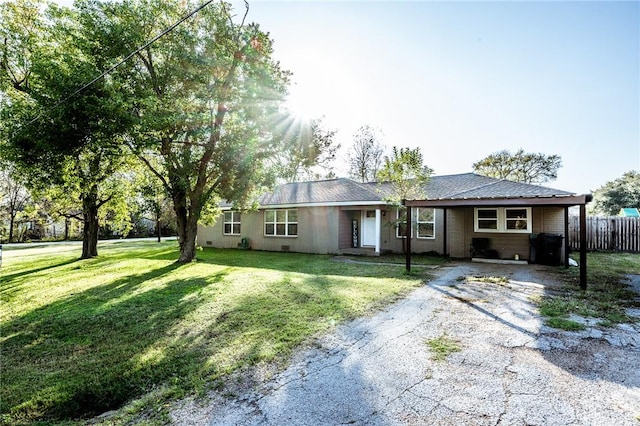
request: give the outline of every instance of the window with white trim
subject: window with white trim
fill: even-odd
[[[224,235],[240,235],[241,231],[241,213],[237,211],[224,211],[224,224],[223,231]]]
[[[264,215],[264,230],[265,236],[298,236],[298,223],[297,216],[298,214],[297,209],[279,209],[277,210],[265,210]]]
[[[500,207],[498,208],[474,208],[474,228],[475,232],[517,233],[531,233],[531,207]]]
[[[406,238],[406,213],[407,213],[406,209],[396,209],[396,221],[395,225],[396,231],[396,238]],[[411,235],[413,238],[413,228],[411,231]]]
[[[416,208],[416,214],[415,212],[417,234],[417,238],[426,239],[435,239],[435,209],[431,208]]]

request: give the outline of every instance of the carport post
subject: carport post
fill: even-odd
[[[586,291],[587,285],[587,257],[586,248],[587,244],[586,239],[586,204],[580,204],[579,208],[580,233],[580,288]]]

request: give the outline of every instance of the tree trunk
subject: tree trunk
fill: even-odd
[[[10,243],[14,242],[14,229],[15,219],[15,215],[10,215],[9,232],[8,238],[8,242]]]
[[[196,256],[196,248],[197,222],[200,216],[200,210],[199,206],[194,206],[193,201],[187,209],[187,197],[183,194],[178,194],[173,196],[174,208],[177,218],[177,228],[180,251],[180,256],[177,263],[188,263],[194,260]]]
[[[70,222],[69,218],[65,218],[64,225],[65,226],[64,231],[64,241],[67,241],[69,238],[69,228]]]
[[[84,222],[82,259],[88,259],[98,256],[97,247],[99,226],[98,221],[98,204],[97,189],[91,191],[83,197],[83,216]]]
[[[161,222],[159,218],[157,218],[156,220],[156,224],[157,242],[160,243],[161,241]]]

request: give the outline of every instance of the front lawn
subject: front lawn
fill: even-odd
[[[112,410],[120,410],[104,422],[125,423],[142,412],[149,423],[166,421],[165,402],[185,395],[202,393],[222,383],[221,378],[243,367],[283,359],[300,343],[344,320],[369,313],[405,294],[424,280],[424,275],[405,276],[402,266],[368,265],[333,262],[329,256],[206,249],[198,252],[199,261],[186,265],[174,264],[177,254],[176,242],[144,242],[101,245],[99,258],[79,261],[79,250],[24,251],[25,255],[6,251],[0,277],[1,317],[0,329],[1,359],[0,422],[7,424],[25,424],[39,422],[79,421]]]

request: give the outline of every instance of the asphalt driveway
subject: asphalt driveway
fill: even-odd
[[[269,380],[256,380],[250,388],[226,389],[214,395],[205,407],[194,401],[185,402],[171,414],[174,424],[231,425],[591,425],[640,425],[640,325],[623,324],[611,330],[592,326],[581,332],[564,332],[544,326],[530,297],[553,285],[553,275],[546,267],[452,263],[435,270],[436,278],[379,314],[343,325],[332,333],[317,340],[313,346],[297,354],[289,367]],[[426,341],[444,335],[459,342],[461,350],[440,361],[434,361]],[[509,283],[468,282],[459,280],[464,276],[505,276]]]

